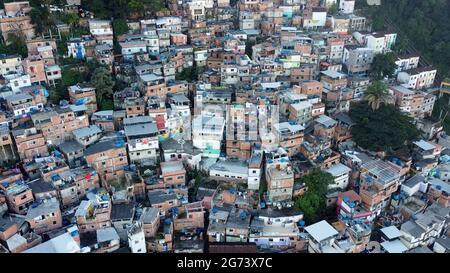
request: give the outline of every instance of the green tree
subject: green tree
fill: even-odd
[[[324,197],[312,192],[307,191],[306,193],[296,200],[296,205],[304,214],[305,220],[309,223],[313,223],[320,219],[326,209],[326,206]]]
[[[92,11],[95,15],[95,17],[102,18],[107,18],[109,14],[107,12],[106,5],[105,7],[105,2],[102,0],[90,0],[92,1],[87,1],[88,3],[88,10]]]
[[[71,27],[73,27],[78,26],[79,20],[80,19],[78,15],[79,14],[73,13],[66,13],[63,18],[63,22],[67,24]]]
[[[35,28],[36,33],[41,34],[47,30],[51,24],[50,17],[50,13],[47,7],[38,6],[40,7],[35,7],[31,10],[29,16],[30,14],[31,21],[34,25],[34,30]]]
[[[396,55],[392,52],[388,52],[390,53],[383,54],[379,54],[375,55],[369,74],[371,77],[377,80],[380,80],[386,77],[390,78],[391,77],[393,76],[397,67],[396,63]]]
[[[105,67],[99,67],[93,71],[93,75],[91,79],[91,83],[96,89],[96,94],[100,109],[110,108],[112,104],[112,99],[114,84],[111,74]]]
[[[412,123],[413,119],[401,112],[393,104],[381,104],[377,110],[373,111],[367,101],[363,101],[351,104],[349,115],[354,124],[351,129],[353,141],[362,148],[377,152],[382,151],[392,151],[406,146],[419,137],[420,133]]]
[[[28,55],[28,50],[26,44],[24,35],[20,31],[16,33],[12,33],[8,34],[8,38],[7,39],[9,44],[7,45],[4,44],[0,45],[0,52],[2,53],[13,54],[17,54],[21,56],[22,58],[26,58]]]
[[[128,3],[128,7],[131,11],[136,12],[140,14],[142,14],[144,11],[144,2],[141,0],[130,0]]]
[[[373,18],[372,25],[372,31],[381,31],[385,29],[385,24],[384,20],[382,16],[376,16]]]
[[[128,24],[127,24],[126,20],[122,19],[117,19],[113,21],[113,25],[114,35],[119,36],[123,34],[126,34],[129,30]]]
[[[364,98],[367,100],[373,111],[377,110],[380,107],[381,103],[384,103],[388,101],[390,96],[388,89],[386,85],[380,81],[374,81],[367,89],[364,93]]]
[[[303,179],[303,181],[308,190],[316,193],[320,195],[324,195],[327,193],[329,185],[334,182],[333,176],[330,174],[326,172],[324,172],[317,168],[313,170],[310,174],[306,175]]]
[[[326,211],[326,200],[325,195],[328,190],[328,186],[333,183],[334,183],[334,179],[332,175],[317,168],[309,174],[302,178],[308,190],[300,197],[296,201],[296,205],[304,214],[305,218],[308,223],[313,223],[320,219],[325,215]]]
[[[338,12],[338,7],[336,3],[334,3],[329,7],[328,12],[331,15],[336,15]]]
[[[63,85],[67,87],[68,86],[74,85],[80,82],[83,82],[85,78],[85,77],[84,73],[80,71],[76,68],[64,67],[62,70],[62,81]]]

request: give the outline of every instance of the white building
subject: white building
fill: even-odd
[[[343,190],[347,188],[349,180],[349,174],[351,170],[350,168],[346,166],[341,163],[338,163],[325,170],[325,171],[329,173],[333,176],[334,180],[334,184],[329,185],[328,188],[331,189],[338,188]]]
[[[420,175],[416,175],[403,182],[401,186],[401,191],[405,193],[409,196],[411,196],[420,191],[420,192],[424,193],[426,192],[428,188],[428,184],[424,176]]]
[[[203,151],[203,155],[207,157],[211,157],[218,158],[220,155],[221,147],[221,143],[223,139],[225,123],[224,117],[218,116],[207,116],[204,114],[194,117],[192,124],[193,145]]]
[[[397,74],[402,71],[413,69],[418,67],[419,63],[420,57],[419,55],[410,54],[410,55],[398,57],[396,62],[395,63],[397,66],[395,74],[396,73]]]
[[[262,163],[263,151],[261,150],[253,150],[253,151],[248,163],[248,189],[253,190],[258,190],[260,186]]]
[[[156,159],[159,155],[159,141],[158,137],[159,133],[155,122],[153,122],[152,118],[148,116],[138,116],[130,118],[124,118],[124,129],[127,140],[128,153],[130,158],[130,161],[133,162],[141,161],[151,159]]]
[[[432,86],[434,82],[437,70],[431,67],[418,67],[420,68],[415,68],[399,72],[397,78],[400,83],[407,88],[415,89],[419,89],[428,88]]]
[[[121,48],[121,52],[125,60],[133,60],[134,56],[134,55],[147,53],[147,45],[145,41],[139,40],[132,40],[130,41],[121,42],[120,44]]]
[[[220,160],[211,166],[210,165],[209,172],[211,179],[230,181],[237,181],[235,182],[243,181],[247,182],[248,176],[248,167],[246,162],[241,160],[228,159],[226,160]]]
[[[311,28],[324,27],[325,27],[326,23],[327,16],[327,12],[325,8],[321,7],[313,7],[312,10],[312,20],[308,21],[309,23],[306,25],[303,26],[307,28],[313,27]]]
[[[30,248],[24,251],[23,253],[78,253],[81,251],[79,241],[79,233],[76,225],[67,229],[67,232],[64,233],[47,241]]]
[[[113,29],[110,21],[108,20],[102,20],[92,19],[90,20],[89,21],[89,29],[91,34],[95,36],[108,35],[113,35]]]
[[[146,248],[145,235],[142,222],[137,222],[132,225],[128,231],[128,241],[129,249],[130,247],[132,253],[145,253],[147,252]]]
[[[205,65],[208,57],[208,51],[206,50],[195,50],[194,53],[194,60],[197,64],[198,65]]]
[[[392,50],[394,45],[396,41],[397,35],[396,33],[378,32],[375,32],[375,33],[370,34],[365,37],[366,42],[366,46],[372,49],[373,49],[375,54],[388,52]]]
[[[336,240],[338,235],[338,231],[326,221],[322,219],[322,221],[316,223],[305,227],[305,230],[308,234],[309,241],[308,248],[308,253],[343,253],[342,249],[338,248],[340,247],[336,245]]]
[[[251,232],[249,238],[249,243],[255,243],[258,247],[265,248],[280,248],[285,249],[294,246],[299,233],[299,229],[297,225],[298,222],[303,219],[303,214],[295,208],[285,208],[281,210],[271,209],[261,210],[258,217],[256,217],[252,220],[250,228]]]
[[[355,4],[355,0],[340,0],[339,3],[339,11],[344,14],[351,14],[354,12]]]
[[[431,245],[441,234],[446,225],[446,220],[449,216],[450,208],[448,207],[444,207],[436,203],[434,203],[425,210],[425,212],[416,214],[415,219],[411,219],[404,223],[402,225],[400,229],[403,235],[400,239],[405,246],[410,249],[420,246],[424,246]]]
[[[0,74],[2,75],[10,73],[22,73],[23,71],[22,62],[22,58],[18,55],[8,55],[4,56],[0,56]]]
[[[14,93],[18,93],[22,87],[32,86],[31,85],[31,80],[30,75],[26,74],[16,73],[15,74],[11,74],[3,75],[4,77],[7,81],[7,86],[10,87],[13,92]]]
[[[168,97],[168,102],[173,113],[182,117],[187,117],[190,123],[191,110],[190,112],[190,102],[186,95],[182,93],[176,93],[174,94],[169,94]]]

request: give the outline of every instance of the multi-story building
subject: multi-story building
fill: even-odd
[[[22,60],[21,56],[17,55],[2,55],[4,56],[0,56],[0,74],[2,75],[10,73],[22,73],[23,71]]]
[[[34,26],[31,21],[29,14],[32,9],[28,1],[22,1],[16,2],[4,3],[4,8],[0,16],[0,30],[2,34],[4,41],[9,42],[9,38],[10,34],[16,35],[18,32],[20,30],[26,38],[28,40],[33,38],[35,34]]]
[[[128,165],[127,153],[125,143],[121,137],[113,139],[101,141],[90,146],[86,149],[84,153],[87,164],[92,167],[96,170],[100,177],[102,183],[115,179],[124,179],[124,172],[123,167]]]
[[[403,86],[393,86],[389,88],[393,91],[396,106],[403,112],[408,114],[410,116],[416,118],[430,117],[431,116],[436,98],[433,94],[430,94],[422,91],[412,90],[407,88]]]
[[[292,168],[289,163],[275,163],[266,166],[265,175],[267,183],[268,195],[268,200],[271,202],[276,202],[291,201],[293,192],[294,180],[294,174]]]
[[[346,74],[345,74],[331,70],[321,71],[321,80],[320,80],[324,87],[324,92],[326,92],[338,90],[346,87],[347,85],[347,78]]]
[[[71,103],[77,105],[85,105],[87,109],[87,113],[91,114],[97,111],[97,103],[95,89],[94,87],[88,84],[75,84],[77,85],[69,86],[68,89],[69,95]]]
[[[203,151],[203,155],[207,157],[212,157],[216,158],[219,157],[221,149],[221,144],[224,135],[225,119],[220,116],[207,116],[203,114],[194,117],[192,123],[193,145]]]
[[[70,138],[74,130],[89,126],[89,121],[84,106],[69,105],[62,107],[57,107],[52,110],[35,113],[30,116],[37,129],[41,130],[46,140],[47,144],[57,145]]]
[[[30,223],[30,228],[34,230],[35,233],[39,234],[47,232],[58,229],[62,226],[62,220],[61,211],[59,206],[60,204],[56,198],[49,199],[38,200],[38,204],[34,204],[28,209],[25,220]]]
[[[0,164],[11,164],[15,162],[19,157],[18,153],[16,151],[16,145],[13,141],[13,138],[10,131],[8,127],[4,126],[0,126]]]
[[[155,159],[159,156],[159,144],[158,135],[159,135],[157,126],[155,122],[153,122],[152,118],[148,116],[135,116],[137,117],[125,118],[124,121],[124,125],[125,135],[127,139],[128,154],[131,162],[144,161],[144,160]]]
[[[435,68],[429,67],[419,67],[399,72],[397,78],[398,81],[404,86],[408,88],[415,89],[422,89],[431,87],[433,85],[437,71]]]
[[[145,238],[150,238],[155,237],[160,226],[160,217],[159,210],[158,208],[150,207],[145,207],[143,210],[141,215],[139,221],[143,223],[144,232],[145,234]]]
[[[29,127],[21,129],[14,129],[12,132],[19,156],[23,161],[23,159],[32,158],[36,156],[48,155],[48,148],[43,134],[41,130],[40,130],[35,127]]]
[[[300,146],[303,142],[303,137],[304,127],[294,122],[283,122],[274,125],[277,137],[277,141],[281,147],[287,151],[290,156],[297,154]]]
[[[111,227],[111,201],[107,192],[103,190],[99,190],[96,194],[92,194],[88,200],[82,200],[75,213],[76,222],[80,233],[92,232],[97,230],[103,228]]]
[[[360,194],[363,206],[374,214],[377,215],[386,207],[390,200],[392,193],[396,192],[400,183],[400,175],[390,164],[381,160],[372,160],[361,165],[360,174]]]
[[[325,170],[325,171],[329,173],[333,176],[334,180],[334,184],[328,185],[329,189],[332,189],[337,188],[341,190],[345,190],[347,188],[349,180],[349,176],[351,169],[345,165],[341,163],[340,163],[333,165]]]
[[[347,45],[344,49],[344,52],[342,60],[349,75],[366,75],[368,72],[373,61],[374,53],[372,49],[368,48],[362,48],[360,47]]]
[[[90,19],[89,22],[89,29],[91,34],[93,35],[99,45],[100,44],[106,43],[112,45],[113,45],[113,30],[111,22],[108,20],[104,20]]]
[[[91,125],[89,126],[77,129],[72,131],[73,137],[74,140],[85,147],[90,145],[94,143],[99,140],[102,134],[102,131],[99,126],[95,125]]]
[[[303,218],[303,214],[298,209],[292,208],[288,209],[287,208],[280,210],[273,209],[261,210],[259,213],[258,217],[254,217],[251,223],[249,239],[249,243],[255,243],[260,249],[275,249],[280,250],[295,249],[300,239],[298,235],[300,232],[296,223],[300,222]]]
[[[297,103],[291,104],[289,106],[289,118],[296,121],[298,124],[303,126],[310,122],[312,118],[312,113],[313,105],[311,102],[307,101],[302,101]]]
[[[397,57],[397,59],[395,63],[397,67],[396,68],[396,74],[397,74],[402,71],[413,69],[417,68],[419,64],[420,55],[414,54],[406,54],[408,55],[404,55]]]
[[[376,32],[365,36],[366,46],[374,51],[375,54],[384,53],[392,50],[394,46],[396,41],[397,35],[396,33],[384,32]]]
[[[308,253],[342,253],[344,252],[337,244],[338,231],[332,226],[324,220],[316,223],[305,227],[305,230],[308,234],[309,243],[308,246]]]
[[[16,182],[10,183],[5,190],[6,198],[6,202],[8,206],[9,211],[13,213],[24,215],[26,214],[29,207],[30,207],[34,200],[33,196],[32,191],[28,185],[20,181]]]
[[[57,176],[53,177],[51,182],[56,188],[58,192],[58,197],[60,200],[62,206],[65,207],[76,204],[82,200],[90,190],[95,190],[93,189],[99,188],[99,177],[97,172],[93,168],[87,167],[81,167],[72,169],[60,172]]]
[[[161,173],[164,186],[167,189],[174,189],[178,193],[182,193],[187,194],[186,187],[186,171],[181,161],[171,161],[169,162],[161,162]]]

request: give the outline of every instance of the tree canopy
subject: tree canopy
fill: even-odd
[[[350,108],[349,114],[354,124],[351,129],[352,136],[355,143],[365,149],[373,151],[389,151],[398,149],[407,145],[418,138],[420,133],[412,123],[412,119],[398,110],[394,105],[388,104],[381,104],[378,109],[373,110],[366,100],[361,102],[353,103]]]
[[[110,109],[113,104],[112,99],[114,84],[115,84],[112,78],[110,71],[104,67],[99,67],[94,70],[93,75],[91,79],[91,83],[96,89],[96,94],[99,107],[102,110]]]
[[[119,36],[125,34],[129,31],[129,28],[127,23],[125,19],[117,19],[113,21],[113,26],[114,34],[115,36]]]
[[[332,175],[317,168],[315,169],[309,174],[303,177],[303,181],[308,190],[299,198],[296,201],[296,205],[304,214],[305,219],[309,223],[315,222],[323,217],[326,212],[326,203],[325,194],[327,193],[328,187],[330,184],[334,183],[334,179]]]
[[[407,38],[411,41],[411,45],[418,49],[423,57],[427,58],[445,77],[450,75],[450,28],[448,27],[450,24],[450,1],[446,0],[383,0],[381,6],[366,7],[369,16],[372,20],[372,31],[386,30],[383,17],[388,17],[400,30],[399,35]],[[363,5],[362,1],[357,1],[357,5]]]
[[[397,67],[396,63],[396,57],[394,53],[392,52],[388,52],[390,53],[382,54],[378,54],[375,56],[369,72],[369,75],[373,78],[377,80],[380,80],[386,77],[389,78],[393,76]]]
[[[388,93],[388,89],[386,85],[380,81],[374,81],[367,89],[364,93],[364,96],[368,103],[371,107],[373,111],[377,110],[380,107],[381,103],[385,103],[389,100],[390,94]]]
[[[17,54],[21,56],[22,58],[26,58],[28,55],[28,50],[26,44],[25,39],[21,33],[10,33],[8,36],[8,40],[9,44],[8,45],[4,44],[0,44],[0,51],[1,53],[12,54]]]

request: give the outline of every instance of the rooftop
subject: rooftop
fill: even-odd
[[[167,173],[183,171],[185,171],[182,161],[171,161],[167,162],[161,162],[160,167],[161,165],[161,170],[163,175]]]
[[[351,171],[351,169],[345,165],[341,163],[340,163],[332,165],[330,168],[329,168],[325,170],[327,172],[331,174],[332,176],[337,177],[342,175],[347,174]]]
[[[391,241],[386,241],[381,243],[381,246],[389,253],[403,253],[409,249],[398,239],[397,240]]]
[[[116,139],[112,139],[99,142],[94,144],[90,146],[85,150],[84,155],[87,156],[107,151],[111,149],[115,149],[123,147],[124,141],[122,138],[114,138]]]
[[[323,220],[321,221],[306,227],[305,226],[305,230],[313,237],[315,241],[320,242],[324,240],[332,237],[338,235],[338,233],[327,221]]]
[[[366,168],[373,176],[375,176],[378,181],[384,184],[387,184],[395,180],[400,178],[400,176],[398,172],[390,165],[388,163],[381,160],[373,160],[368,162],[367,162],[362,165],[362,168]]]
[[[246,162],[241,160],[227,159],[228,160],[219,161],[212,165],[209,169],[212,170],[228,172],[239,174],[247,174],[248,170],[248,167]]]
[[[119,221],[123,220],[127,221],[132,219],[134,215],[134,205],[130,203],[118,203],[120,204],[115,204],[112,206],[111,215],[111,221]]]
[[[389,240],[395,239],[402,236],[403,235],[401,231],[397,228],[394,226],[388,226],[390,227],[385,227],[380,230],[388,239]]]
[[[80,251],[80,248],[78,244],[71,235],[67,232],[48,241],[40,244],[23,252],[25,253],[75,253]]]
[[[77,129],[72,132],[75,137],[75,138],[80,139],[96,135],[97,134],[99,134],[103,131],[96,125],[90,125],[90,126]]]
[[[62,143],[58,146],[61,152],[66,154],[71,153],[77,151],[83,150],[85,147],[78,142],[73,140],[69,140]]]
[[[140,220],[141,221],[145,224],[149,223],[153,223],[156,218],[158,217],[159,213],[159,209],[157,208],[149,207],[145,207],[142,212]]]

